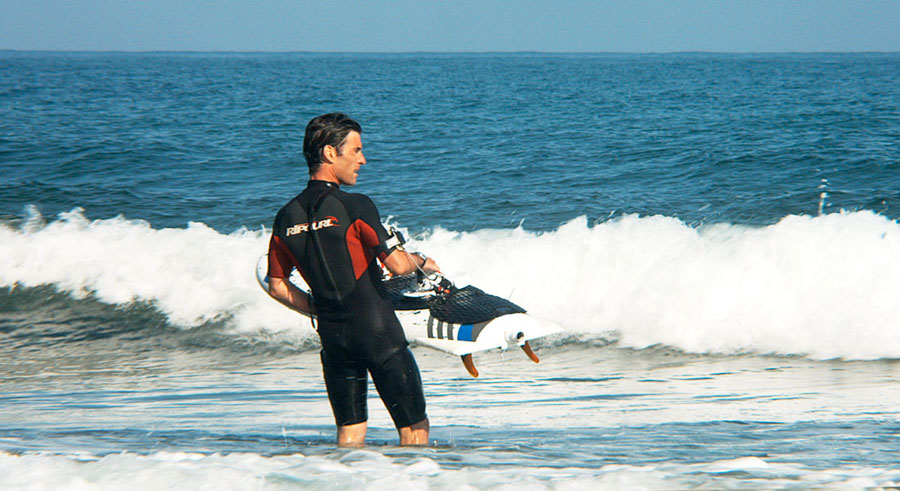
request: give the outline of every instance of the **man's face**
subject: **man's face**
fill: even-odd
[[[362,145],[360,133],[354,132],[350,132],[338,150],[340,154],[332,162],[335,175],[340,184],[351,186],[355,185],[358,175],[359,168],[367,162],[362,152]]]

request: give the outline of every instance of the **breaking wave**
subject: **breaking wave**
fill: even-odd
[[[532,232],[519,228],[457,232],[439,228],[411,239],[409,248],[427,252],[458,285],[472,284],[524,306],[532,315],[557,322],[578,339],[601,337],[617,341],[618,346],[641,349],[659,344],[692,353],[802,355],[817,359],[867,359],[900,358],[900,232],[899,223],[872,212],[861,211],[812,216],[787,216],[771,226],[757,227],[723,224],[692,227],[672,217],[631,215],[593,224],[579,217],[551,232]],[[269,231],[242,229],[224,234],[200,222],[185,227],[156,229],[144,221],[122,217],[91,221],[77,208],[47,223],[35,208],[24,223],[0,225],[0,285],[15,289],[49,285],[76,298],[90,297],[110,305],[148,302],[174,326],[190,329],[212,321],[224,322],[234,333],[282,333],[308,340],[316,336],[307,322],[268,298],[255,282],[254,265],[267,246]]]

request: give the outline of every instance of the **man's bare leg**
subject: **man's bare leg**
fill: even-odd
[[[428,444],[429,432],[430,427],[428,417],[419,422],[407,427],[398,428],[401,445],[413,445],[420,446]]]
[[[361,423],[342,426],[338,426],[337,433],[337,442],[338,446],[362,446],[364,445],[367,428],[367,422],[363,422]]]

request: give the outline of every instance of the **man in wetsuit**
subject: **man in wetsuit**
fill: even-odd
[[[346,193],[339,187],[355,185],[360,167],[367,162],[362,152],[361,129],[358,123],[340,112],[315,117],[306,127],[304,150],[311,178],[305,190],[285,205],[276,216],[269,248],[270,295],[293,309],[316,314],[322,347],[321,358],[326,386],[338,429],[338,445],[363,445],[367,428],[366,394],[369,373],[397,428],[401,445],[423,445],[428,443],[429,426],[420,374],[382,282],[382,272],[376,257],[394,274],[408,274],[420,268],[427,273],[439,271],[437,263],[423,255],[407,253],[394,235],[385,231],[374,203],[366,195]],[[311,298],[287,281],[292,268],[296,268],[311,288]]]

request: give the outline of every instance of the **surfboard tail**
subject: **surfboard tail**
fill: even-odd
[[[533,317],[525,313],[515,313],[498,317],[488,322],[479,324],[476,329],[466,325],[444,324],[428,331],[424,326],[418,335],[411,340],[418,344],[461,357],[467,372],[475,378],[479,373],[475,366],[473,354],[496,349],[505,350],[514,345],[518,345],[532,362],[539,363],[540,359],[531,346],[530,341],[563,331],[560,326]]]
[[[461,358],[464,366],[467,371],[473,378],[477,378],[480,375],[474,363],[473,354],[462,355]],[[521,346],[521,347],[528,357],[535,363],[539,363],[539,359],[532,349],[527,341]]]

